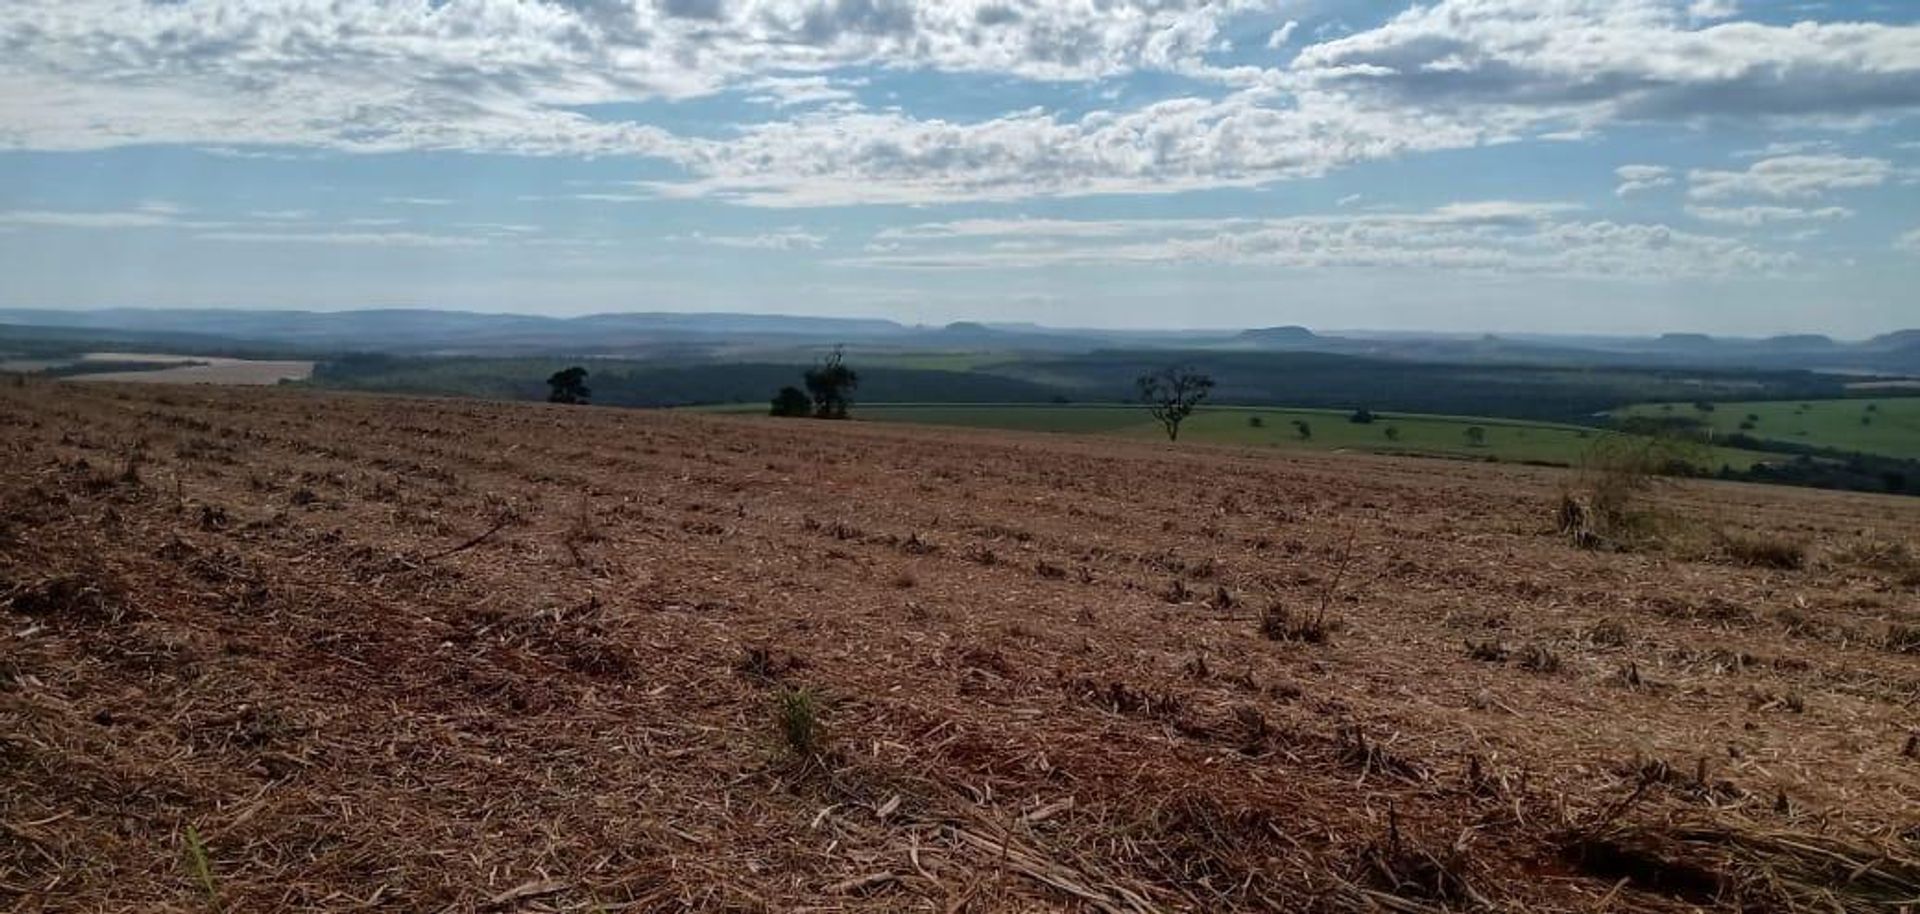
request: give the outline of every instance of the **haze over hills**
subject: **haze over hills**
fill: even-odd
[[[886,319],[730,313],[632,312],[563,317],[419,309],[316,311],[116,308],[99,310],[0,309],[0,342],[46,336],[62,329],[125,342],[209,347],[234,346],[323,352],[352,351],[423,354],[609,356],[720,355],[773,348],[843,344],[860,349],[920,351],[1084,352],[1105,348],[1166,348],[1212,350],[1319,352],[1426,361],[1804,369],[1902,374],[1920,374],[1920,329],[1898,331],[1854,342],[1807,334],[1746,338],[1680,332],[1646,337],[1539,334],[1472,334],[1408,331],[1317,331],[1293,325],[1234,330],[1122,330],[1048,327],[1029,323],[957,322],[942,326],[909,325]]]

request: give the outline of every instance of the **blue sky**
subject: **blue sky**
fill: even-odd
[[[1734,0],[1110,0],[568,0],[13,0],[0,18],[0,305],[69,308],[127,305],[304,308],[416,306],[558,314],[627,310],[717,310],[1134,327],[1225,327],[1299,323],[1319,328],[1871,335],[1920,322],[1920,3]]]

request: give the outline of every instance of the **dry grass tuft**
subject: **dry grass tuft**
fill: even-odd
[[[1556,529],[1580,548],[1631,551],[1658,543],[1673,524],[1673,518],[1648,501],[1648,496],[1665,475],[1678,468],[1696,465],[1698,446],[1666,436],[1608,435],[1596,440],[1584,457],[1573,483],[1562,492],[1555,511]]]
[[[1569,858],[1584,872],[1605,879],[1623,880],[1635,889],[1685,902],[1741,910],[1841,912],[1845,914],[1883,914],[1904,909],[1920,896],[1920,858],[1912,847],[1785,829],[1728,814],[1711,819],[1691,817],[1651,823],[1614,822],[1571,835],[1565,846]]]
[[[1732,560],[1745,566],[1790,570],[1800,569],[1806,564],[1807,550],[1804,543],[1784,536],[1722,530],[1718,536],[1718,549]]]

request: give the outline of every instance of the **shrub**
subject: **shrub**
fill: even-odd
[[[1662,516],[1644,502],[1662,476],[1698,464],[1698,446],[1687,439],[1670,435],[1614,435],[1601,436],[1588,449],[1572,485],[1563,492],[1556,512],[1556,529],[1582,548],[1633,548],[1659,536]]]
[[[790,385],[782,388],[771,402],[770,416],[803,418],[811,414],[812,401],[805,392],[796,387]]]
[[[553,403],[570,404],[588,404],[591,393],[585,382],[588,375],[587,368],[574,366],[556,372],[550,376],[547,382],[550,388],[548,401]]]

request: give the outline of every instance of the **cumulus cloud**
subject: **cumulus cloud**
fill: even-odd
[[[750,205],[782,207],[872,203],[916,203],[1017,200],[1038,196],[1078,196],[1106,193],[1144,193],[1255,185],[1278,179],[1320,176],[1355,161],[1476,144],[1490,128],[1436,115],[1358,108],[1319,94],[1304,95],[1289,109],[1270,108],[1244,92],[1216,101],[1182,97],[1122,113],[1098,111],[1072,121],[1036,108],[973,123],[919,119],[897,112],[834,113],[750,126],[726,140],[684,140],[670,153],[693,177],[647,184],[648,189],[665,196],[712,196]]]
[[[1621,182],[1615,190],[1616,195],[1622,197],[1643,191],[1671,185],[1676,182],[1671,169],[1663,166],[1637,164],[1621,166],[1614,171]]]
[[[1776,271],[1794,262],[1793,255],[1765,251],[1740,240],[1677,230],[1664,225],[1564,220],[1565,206],[1495,201],[1449,205],[1425,212],[1306,216],[1271,220],[980,220],[926,224],[890,231],[887,251],[843,261],[873,268],[913,270],[989,270],[1127,265],[1209,264],[1314,269],[1388,269],[1615,278],[1722,277]],[[996,240],[993,244],[952,247],[956,241]]]
[[[1306,49],[1293,61],[1296,71],[1320,83],[1415,105],[1493,105],[1523,108],[1584,123],[1712,117],[1785,117],[1821,119],[1907,110],[1920,106],[1920,27],[1859,23],[1804,22],[1786,27],[1741,20],[1696,27],[1688,7],[1663,0],[1442,0],[1403,12],[1380,27]],[[1712,19],[1733,11],[1726,4],[1691,4]]]
[[[1279,28],[1273,31],[1269,36],[1265,46],[1269,49],[1278,49],[1290,43],[1299,26],[1298,20],[1288,20]]]
[[[1778,199],[1812,199],[1834,191],[1876,187],[1886,182],[1893,174],[1892,163],[1879,158],[1832,155],[1795,155],[1760,160],[1744,171],[1696,170],[1690,172],[1688,196],[1696,200],[1720,200],[1744,196],[1754,196]]]

